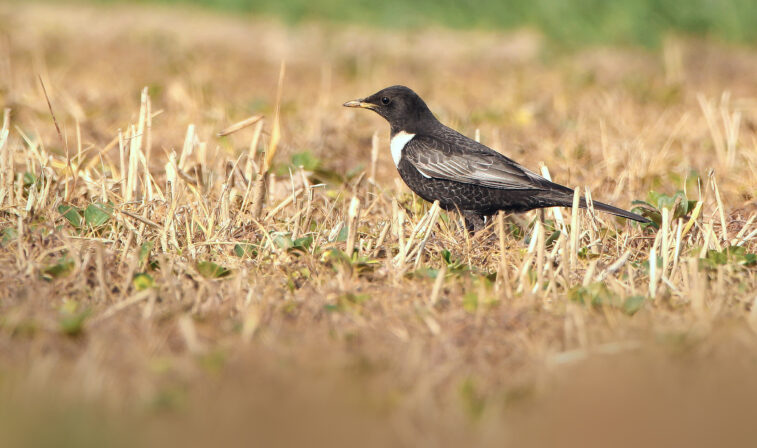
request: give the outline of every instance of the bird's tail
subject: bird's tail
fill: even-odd
[[[649,223],[649,220],[639,215],[604,203],[597,201],[593,201],[593,209],[605,212],[618,216],[633,220],[638,222],[645,223]],[[587,208],[587,205],[585,199],[581,198],[580,203],[580,208]]]

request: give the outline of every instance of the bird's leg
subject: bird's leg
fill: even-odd
[[[469,211],[462,211],[462,213],[467,231],[471,234],[475,234],[477,232],[485,228],[485,223],[484,216],[475,212]]]

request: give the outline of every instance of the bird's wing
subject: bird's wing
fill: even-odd
[[[517,163],[485,146],[458,134],[452,138],[437,138],[426,136],[416,136],[406,144],[402,155],[424,176],[501,189],[536,190],[551,190],[551,182]]]

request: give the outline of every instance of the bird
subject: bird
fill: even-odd
[[[367,97],[346,102],[342,106],[372,110],[388,121],[390,128],[390,147],[392,158],[401,178],[410,189],[423,199],[430,202],[438,201],[441,208],[462,213],[467,231],[474,233],[484,228],[488,218],[500,211],[507,213],[520,213],[535,209],[559,206],[572,207],[574,190],[549,180],[500,153],[444,125],[436,118],[422,98],[407,86],[395,85],[383,89]],[[597,201],[592,201],[595,209],[642,223],[649,223],[647,219],[637,214]],[[582,209],[588,207],[585,199],[581,197],[579,205]]]

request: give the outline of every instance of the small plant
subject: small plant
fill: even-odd
[[[66,276],[73,270],[74,266],[74,262],[71,258],[66,255],[64,255],[54,263],[45,267],[41,271],[42,277],[48,281]]]
[[[73,337],[78,336],[83,333],[85,320],[91,315],[91,309],[89,308],[80,309],[80,307],[76,301],[66,300],[60,310],[60,314],[59,323],[61,331],[65,334]]]
[[[714,250],[708,250],[704,258],[699,259],[699,266],[706,269],[715,269],[720,265],[757,266],[757,254],[747,252],[745,248],[741,246],[729,246],[720,251]]]
[[[568,293],[570,299],[581,304],[590,305],[597,308],[608,307],[619,309],[628,315],[632,315],[638,312],[643,306],[646,300],[644,296],[635,295],[622,298],[609,290],[603,282],[595,282],[585,286],[579,286],[571,289]]]
[[[211,279],[217,279],[226,277],[231,274],[231,270],[215,263],[210,261],[199,261],[196,265],[196,269],[203,277]]]
[[[67,205],[58,205],[58,211],[74,228],[79,229],[81,226],[83,220],[81,211],[77,208],[73,206]]]
[[[132,280],[132,284],[137,291],[140,291],[151,288],[155,286],[155,281],[151,275],[143,272],[135,274]]]
[[[636,206],[631,210],[641,215],[652,221],[652,225],[656,228],[660,228],[662,221],[662,209],[667,207],[671,212],[671,221],[687,216],[695,207],[696,201],[689,200],[684,192],[679,190],[671,196],[653,191],[650,191],[646,201],[636,200],[631,203]]]
[[[91,229],[96,229],[101,227],[109,221],[113,213],[113,209],[111,205],[99,203],[92,203],[83,210],[71,205],[62,204],[58,207],[58,211],[69,223],[73,227],[78,230],[82,230],[82,226],[85,225]]]
[[[5,246],[9,244],[17,238],[18,234],[16,228],[10,227],[6,227],[2,233],[2,237],[0,240],[0,245]]]
[[[241,258],[255,258],[258,254],[259,247],[257,244],[247,243],[238,243],[234,245],[233,250],[234,255]]]

